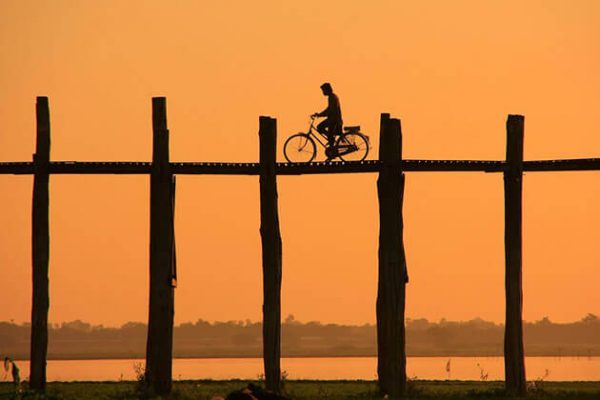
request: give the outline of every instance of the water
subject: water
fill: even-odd
[[[487,375],[487,380],[504,380],[504,365],[502,357],[409,357],[407,361],[408,376],[412,378],[427,379],[480,380],[482,373]],[[376,357],[371,357],[355,358],[285,358],[281,360],[282,370],[287,372],[289,379],[318,379],[322,380],[341,379],[357,379],[372,380],[376,379]],[[143,360],[126,359],[122,360],[49,360],[47,368],[48,381],[102,381],[135,380],[134,363],[143,363]],[[173,359],[173,379],[256,379],[263,371],[262,358],[218,358],[216,359]],[[526,357],[527,380],[534,380],[546,376],[544,380],[559,381],[600,381],[600,357]],[[21,370],[21,377],[26,378],[29,374],[29,361],[18,361],[17,364]],[[11,378],[0,373],[0,378],[7,380]],[[446,366],[450,359],[450,374],[446,370]]]

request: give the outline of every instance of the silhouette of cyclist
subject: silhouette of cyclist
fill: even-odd
[[[335,140],[335,135],[341,135],[343,125],[340,102],[336,94],[334,93],[330,83],[323,83],[320,87],[324,96],[328,96],[328,105],[326,109],[321,112],[312,115],[316,117],[327,117],[323,121],[318,124],[316,128],[318,132],[327,136],[328,140],[328,146],[333,147]]]

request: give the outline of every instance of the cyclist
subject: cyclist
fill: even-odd
[[[320,87],[324,96],[328,96],[328,105],[326,109],[321,112],[313,114],[314,117],[327,117],[323,121],[318,124],[316,128],[318,132],[327,136],[328,140],[328,144],[330,147],[334,146],[335,139],[335,135],[341,135],[343,125],[340,102],[336,94],[335,95],[330,83],[323,83]]]

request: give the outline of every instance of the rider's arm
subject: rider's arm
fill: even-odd
[[[335,113],[334,109],[339,108],[339,102],[336,96],[332,94],[328,96],[328,104],[327,108],[320,113],[318,113],[318,116],[330,116]]]
[[[317,113],[316,115],[320,117],[328,116],[329,114],[330,108],[329,105],[326,109],[321,112]]]

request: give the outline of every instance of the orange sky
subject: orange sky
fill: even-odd
[[[151,156],[151,96],[167,96],[172,161],[256,161],[258,157],[258,115],[277,117],[280,140],[307,127],[309,114],[326,106],[318,85],[329,80],[341,99],[345,123],[361,125],[377,149],[379,113],[390,112],[403,120],[404,158],[464,159],[504,159],[506,114],[518,113],[526,115],[525,159],[600,157],[600,1],[550,1],[276,1],[134,1],[0,0],[0,161],[31,160],[35,141],[35,95],[50,96],[53,160],[149,160]],[[142,176],[51,176],[50,321],[81,319],[109,325],[147,318],[149,218],[149,178]],[[503,320],[503,176],[479,173],[408,173],[405,195],[405,241],[410,278],[407,296],[407,317]],[[279,177],[280,215],[284,254],[282,315],[294,314],[297,319],[349,323],[374,322],[375,316],[378,229],[375,174]],[[176,293],[176,323],[202,318],[209,320],[261,319],[261,288],[258,185],[257,177],[179,176],[176,218],[179,283]],[[600,314],[598,231],[600,224],[600,172],[577,173],[527,173],[524,178],[524,319],[576,320],[590,312]],[[0,179],[0,320],[28,321],[30,313],[30,239],[31,177],[2,175]]]

